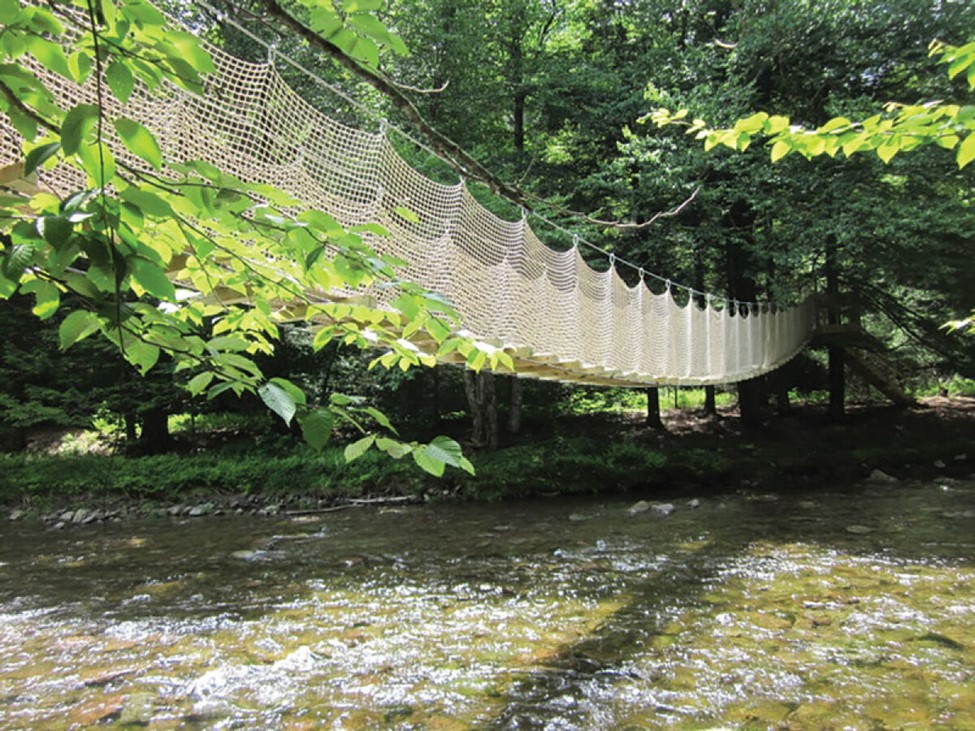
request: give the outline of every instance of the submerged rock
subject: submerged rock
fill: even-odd
[[[874,532],[874,528],[868,526],[860,525],[850,525],[845,528],[848,533],[860,535],[868,534]]]
[[[22,519],[26,515],[26,511],[19,509],[14,509],[9,515],[9,521],[16,521]]]
[[[651,505],[651,509],[654,513],[663,517],[666,517],[670,515],[676,510],[676,506],[671,503],[655,503]]]
[[[700,507],[701,503],[699,499],[695,498],[693,499],[692,499],[688,502],[688,506],[693,509],[696,509]]]
[[[190,517],[203,517],[213,513],[215,506],[213,502],[208,502],[192,507],[186,514]]]
[[[867,482],[873,484],[896,484],[901,481],[897,478],[892,476],[878,469],[874,469],[870,474],[866,481]]]
[[[946,467],[946,463],[941,460],[937,460],[932,464],[938,469],[945,469]]]
[[[629,509],[629,514],[635,514],[645,512],[647,512],[651,507],[649,502],[642,500],[632,505]]]

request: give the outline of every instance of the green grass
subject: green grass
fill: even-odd
[[[410,492],[422,483],[417,471],[411,464],[396,462],[374,452],[349,465],[338,447],[317,455],[309,449],[298,447],[286,453],[260,453],[242,454],[224,453],[135,457],[91,455],[42,456],[34,455],[0,455],[0,500],[21,497],[68,498],[91,494],[114,493],[131,498],[164,499],[193,494],[233,493],[272,496],[298,493],[314,495],[353,496],[387,487],[398,492]]]
[[[574,390],[561,407],[563,413],[574,415],[584,415],[610,412],[647,411],[647,394],[641,389],[601,388],[580,388]],[[664,386],[659,388],[660,408],[665,411],[675,408],[683,410],[703,410],[705,402],[705,389],[701,387],[678,387]],[[734,405],[737,398],[734,391],[717,391],[716,396],[716,405],[721,407]]]
[[[614,492],[653,482],[669,461],[663,454],[646,447],[619,442],[606,444],[593,438],[555,438],[545,442],[472,455],[478,470],[474,477],[455,469],[439,480],[426,475],[408,459],[398,462],[374,451],[349,464],[338,446],[318,454],[303,446],[233,447],[201,454],[138,457],[64,454],[50,455],[0,455],[0,501],[59,502],[95,495],[114,495],[128,499],[166,501],[204,495],[254,494],[263,497],[306,496],[336,498],[389,494],[406,495],[457,493],[471,498],[492,500],[551,492],[570,493]]]

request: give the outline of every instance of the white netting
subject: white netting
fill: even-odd
[[[576,245],[564,253],[545,247],[525,221],[505,222],[478,204],[463,184],[451,186],[434,183],[410,167],[384,136],[344,126],[313,108],[288,87],[271,64],[248,63],[207,45],[217,70],[206,78],[205,93],[199,97],[169,84],[153,95],[139,85],[124,108],[107,92],[108,116],[123,115],[140,121],[155,134],[169,161],[202,159],[247,181],[272,184],[349,225],[376,221],[392,234],[371,244],[408,262],[405,277],[446,296],[461,314],[465,329],[480,339],[507,348],[522,375],[603,385],[714,384],[747,380],[777,367],[801,351],[815,324],[811,300],[790,309],[749,306],[699,307],[692,297],[682,308],[667,291],[654,295],[642,281],[631,289],[612,268],[598,273],[585,262]],[[64,108],[95,100],[94,80],[81,88],[27,60]],[[21,160],[20,139],[5,116],[0,120],[0,167]],[[84,184],[68,167],[43,172],[41,184],[65,193]],[[116,157],[133,165],[140,165],[115,138],[109,142]],[[411,222],[395,211],[402,206],[418,216],[419,222]]]

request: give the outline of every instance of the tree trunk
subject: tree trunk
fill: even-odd
[[[475,372],[468,369],[465,373],[465,390],[468,400],[472,421],[472,433],[471,440],[473,445],[478,448],[497,449],[498,443],[498,419],[495,382],[494,375],[489,372]]]
[[[742,425],[747,428],[757,428],[762,426],[767,416],[768,394],[764,377],[757,377],[738,383],[739,410]]]
[[[136,441],[137,437],[137,417],[135,413],[131,412],[126,412],[123,416],[126,443],[130,444]]]
[[[845,393],[846,387],[844,355],[842,346],[833,345],[828,347],[829,414],[833,420],[843,420],[845,413]],[[826,256],[824,270],[826,279],[827,307],[827,322],[831,325],[840,325],[839,292],[839,280],[837,262],[837,247],[834,238],[828,238],[826,242]]]
[[[713,417],[717,416],[716,401],[716,389],[714,385],[705,386],[705,391],[704,416]]]
[[[753,302],[757,299],[758,289],[752,273],[756,270],[752,255],[740,241],[732,239],[727,243],[725,251],[729,299],[739,302]],[[768,398],[765,378],[753,378],[738,383],[739,409],[742,424],[746,427],[753,428],[761,425],[765,421]],[[753,231],[756,221],[756,214],[747,201],[735,201],[724,217],[724,224],[732,230]],[[754,314],[744,306],[740,306],[734,317],[750,317]]]
[[[145,446],[145,451],[149,454],[160,454],[166,452],[170,445],[170,435],[168,429],[168,414],[164,409],[156,407],[142,413],[142,440]]]
[[[776,413],[781,416],[787,415],[791,409],[789,390],[788,366],[784,366],[776,371],[772,377],[774,380],[776,407]]]
[[[513,435],[520,433],[522,424],[523,406],[523,380],[515,376],[509,378],[510,385],[511,389],[510,396],[508,420],[508,432]]]
[[[659,393],[659,388],[655,387],[646,388],[647,400],[647,406],[646,425],[651,428],[656,429],[663,429],[664,427],[661,417]]]
[[[442,398],[441,389],[441,366],[433,367],[432,380],[432,396],[431,400],[432,420],[433,424],[439,426],[442,420],[441,411],[442,413],[441,402]]]
[[[845,393],[846,385],[844,352],[842,346],[829,346],[828,351],[828,375],[829,397],[829,416],[835,420],[842,420],[845,415]]]

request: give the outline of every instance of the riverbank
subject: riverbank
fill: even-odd
[[[578,494],[630,494],[636,499],[669,499],[723,492],[783,492],[812,489],[819,484],[862,481],[877,469],[895,479],[959,478],[975,472],[975,398],[929,398],[917,409],[854,405],[843,424],[831,423],[821,407],[802,407],[758,430],[743,430],[734,410],[723,410],[715,420],[687,411],[667,413],[664,432],[647,428],[636,413],[566,418],[542,431],[526,423],[524,435],[495,452],[472,452],[476,476],[455,472],[440,479],[430,477],[409,463],[370,454],[347,465],[338,446],[317,454],[299,445],[234,443],[213,451],[144,457],[97,454],[72,455],[26,454],[0,456],[0,506],[15,519],[43,518],[53,525],[90,524],[137,515],[192,517],[226,513],[270,515],[281,513],[307,514],[350,505],[471,499],[485,500]]]

